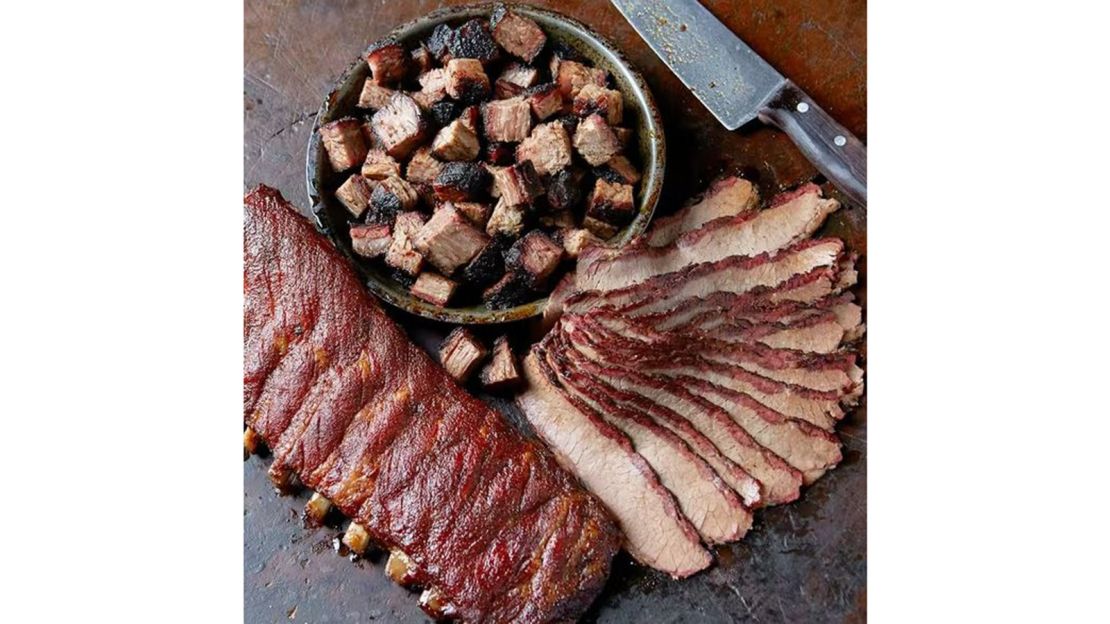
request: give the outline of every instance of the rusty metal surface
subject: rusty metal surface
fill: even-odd
[[[843,464],[805,491],[799,503],[759,512],[755,528],[743,542],[719,549],[717,566],[682,583],[632,565],[622,556],[604,594],[585,619],[591,622],[856,622],[866,620],[866,401],[840,427],[846,453]],[[319,102],[364,46],[403,22],[440,7],[463,2],[248,0],[245,7],[244,144],[245,188],[263,182],[275,187],[308,214],[304,174],[304,149]],[[426,622],[416,605],[416,596],[389,583],[383,575],[383,558],[353,563],[331,551],[339,528],[303,529],[298,515],[308,496],[278,497],[271,490],[264,471],[266,460],[255,457],[244,463],[244,573],[246,622]],[[726,132],[655,56],[607,1],[582,0],[562,2],[534,2],[581,20],[614,42],[647,80],[662,110],[668,141],[668,167],[659,214],[664,214],[722,172],[739,171],[758,183],[765,196],[814,178],[816,172],[782,133],[756,125]],[[711,11],[784,75],[792,79],[852,132],[866,141],[866,6],[862,0],[706,1]],[[866,222],[864,212],[850,207],[833,216],[825,231],[845,238],[853,250],[866,254]],[[418,342],[431,347],[445,332],[446,326],[395,314]],[[862,256],[860,298],[866,303],[866,255]],[[533,330],[530,325],[511,328],[520,339]]]

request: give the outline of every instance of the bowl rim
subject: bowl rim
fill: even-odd
[[[666,143],[660,110],[645,79],[610,40],[576,19],[550,9],[509,2],[481,2],[440,8],[401,24],[378,40],[404,40],[416,32],[442,23],[487,13],[500,4],[525,16],[537,15],[558,22],[569,30],[574,38],[585,42],[590,48],[601,48],[608,60],[629,77],[630,90],[625,95],[636,101],[637,108],[644,109],[644,128],[649,136],[637,138],[648,143],[648,151],[654,161],[654,167],[645,167],[637,216],[621,234],[621,245],[627,244],[645,231],[656,210],[661,194],[666,166]],[[330,112],[337,93],[366,62],[360,54],[335,81],[316,114],[307,146],[305,167],[307,191],[316,228],[328,238],[354,265],[366,287],[377,297],[395,307],[412,314],[437,321],[459,324],[495,324],[517,321],[541,315],[545,309],[550,295],[504,310],[442,307],[425,302],[406,292],[400,296],[379,282],[383,278],[368,273],[345,245],[328,216],[318,183],[317,166],[321,144],[318,131],[322,121]]]

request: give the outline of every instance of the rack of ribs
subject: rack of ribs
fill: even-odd
[[[471,622],[552,622],[576,619],[600,593],[622,538],[613,517],[538,442],[523,436],[494,411],[462,389],[404,334],[370,297],[345,259],[273,189],[259,186],[244,200],[244,418],[249,433],[265,442],[273,456],[271,475],[280,483],[295,477],[346,515],[377,544],[391,551],[391,577],[426,589],[420,603],[431,615]]]

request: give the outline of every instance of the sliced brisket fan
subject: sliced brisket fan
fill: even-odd
[[[670,244],[662,247],[631,246],[618,251],[602,248],[589,249],[580,256],[575,278],[577,289],[607,291],[638,283],[655,276],[674,272],[695,264],[718,261],[735,255],[752,256],[781,249],[809,237],[823,224],[825,217],[840,206],[836,200],[822,198],[819,187],[808,185],[776,200],[771,207],[761,211],[744,213],[734,217],[716,220],[683,235]]]
[[[412,580],[444,597],[446,614],[470,622],[550,622],[576,619],[601,591],[620,541],[619,530],[600,502],[577,484],[540,445],[522,437],[495,412],[462,390],[386,316],[339,253],[273,190],[262,186],[245,197],[244,420],[271,447],[275,471],[290,471],[362,526],[381,546],[402,551],[412,563]],[[688,556],[691,570],[709,559],[696,543],[667,547]]]
[[[750,212],[755,209],[758,203],[758,193],[751,182],[735,176],[728,176],[713,182],[702,196],[695,202],[681,209],[675,214],[657,219],[643,238],[643,242],[652,247],[667,245],[683,234],[692,231],[713,220]]]
[[[670,492],[666,490],[644,458],[636,452],[627,437],[581,403],[577,403],[561,392],[542,358],[533,351],[525,358],[523,368],[529,387],[517,397],[517,404],[537,433],[552,450],[563,466],[572,472],[601,500],[617,519],[625,535],[625,547],[633,557],[644,564],[681,578],[706,568],[711,562],[711,555],[701,544],[694,528],[682,513]]]

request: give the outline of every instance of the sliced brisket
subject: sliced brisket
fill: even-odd
[[[656,219],[643,239],[646,244],[655,247],[662,246],[670,243],[683,234],[697,229],[706,223],[719,218],[738,215],[753,211],[758,203],[758,192],[750,181],[734,176],[728,176],[712,183],[701,198],[672,215]]]

